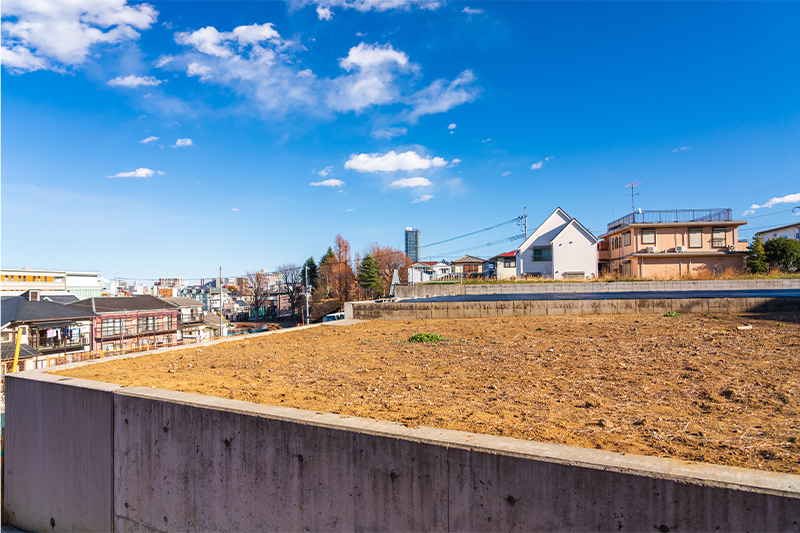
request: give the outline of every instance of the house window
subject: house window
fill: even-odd
[[[551,254],[551,249],[548,247],[544,247],[540,248],[533,248],[533,261],[549,261],[552,259]]]
[[[516,263],[515,259],[507,259],[505,260],[504,261],[504,268],[514,268],[516,267]]]
[[[624,234],[624,246],[630,246],[631,244],[631,232],[629,231]]]
[[[642,230],[642,245],[656,245],[656,230],[652,229],[648,229],[646,230]]]
[[[173,316],[171,315],[169,315],[165,317],[166,321],[166,330],[172,330],[173,328]]]
[[[689,228],[689,248],[702,248],[702,235],[703,231],[702,228]]]
[[[138,320],[138,324],[139,332],[155,331],[156,327],[156,317],[140,317]]]
[[[10,341],[10,333],[8,332],[2,332],[2,342],[6,342]]]
[[[103,319],[101,323],[101,336],[110,336],[117,335],[121,334],[125,325],[125,319]]]
[[[478,265],[473,264],[463,265],[463,272],[466,273],[474,273],[478,272]]]
[[[712,247],[726,247],[726,228],[713,228],[712,233]]]

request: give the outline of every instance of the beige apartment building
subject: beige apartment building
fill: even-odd
[[[729,269],[742,269],[747,251],[747,242],[738,240],[738,228],[747,222],[733,220],[731,209],[700,209],[696,210],[677,210],[635,211],[610,223],[598,248],[599,269],[603,272],[615,273],[627,277],[678,277],[703,271],[719,273]]]

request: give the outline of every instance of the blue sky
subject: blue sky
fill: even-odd
[[[477,2],[416,0],[358,0],[134,3],[117,0],[74,2],[3,1],[2,110],[2,266],[94,270],[138,280],[170,276],[193,278],[238,274],[321,256],[340,232],[357,252],[373,242],[402,248],[404,227],[420,228],[424,245],[527,214],[532,229],[558,206],[597,233],[615,216],[631,211],[627,183],[638,182],[637,209],[731,207],[737,217],[755,216],[739,235],[749,239],[756,229],[797,221],[789,209],[800,204],[800,3]],[[507,226],[422,251],[435,259],[468,253],[485,257],[512,249],[519,242],[472,248],[516,234],[516,225]]]

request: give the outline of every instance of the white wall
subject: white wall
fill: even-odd
[[[770,240],[783,237],[789,239],[794,240],[798,240],[798,233],[800,233],[800,224],[788,227],[777,231],[772,231],[761,233],[764,242],[768,242]]]
[[[596,277],[597,273],[598,260],[596,243],[590,242],[584,233],[573,224],[566,227],[553,241],[553,278],[562,279],[565,272],[583,271],[586,278]]]

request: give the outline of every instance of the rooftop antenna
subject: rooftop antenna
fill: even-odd
[[[635,204],[635,196],[638,196],[639,194],[634,192],[635,187],[640,185],[643,183],[639,182],[634,182],[627,185],[626,184],[626,188],[629,188],[631,191],[632,213],[636,213]]]

